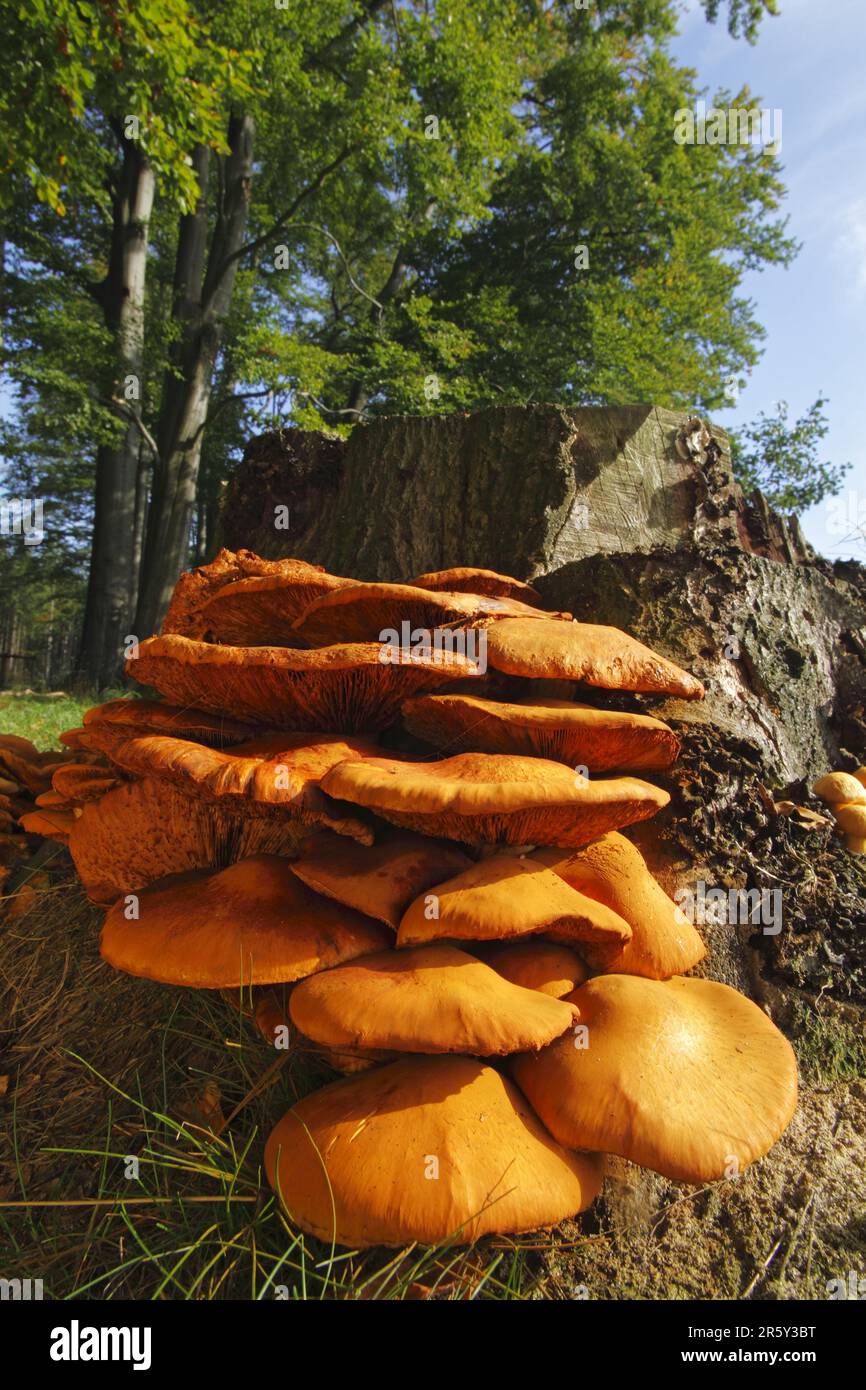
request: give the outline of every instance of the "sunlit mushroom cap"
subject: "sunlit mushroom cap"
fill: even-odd
[[[586,1208],[600,1191],[601,1169],[596,1157],[568,1153],[552,1140],[515,1087],[495,1070],[470,1057],[407,1058],[328,1087],[302,1100],[280,1120],[267,1141],[264,1160],[268,1177],[296,1226],[324,1241],[350,1246],[438,1244],[450,1238],[464,1244],[489,1233],[517,1233],[556,1224]]]
[[[478,665],[457,651],[438,656],[435,652],[404,662],[383,661],[380,643],[348,644],[304,651],[275,647],[236,647],[212,645],[177,636],[148,638],[141,645],[137,659],[127,661],[127,673],[141,683],[151,685],[175,703],[191,703],[215,713],[241,717],[282,729],[351,732],[382,729],[397,719],[401,702],[411,694],[444,686],[450,682],[480,675]]]
[[[602,688],[666,694],[690,699],[703,697],[704,687],[696,678],[624,632],[614,627],[574,622],[568,623],[537,617],[530,622],[520,618],[505,618],[487,625],[487,660],[492,667],[509,675],[575,681]]]
[[[859,802],[855,803],[831,804],[831,812],[841,829],[851,835],[861,837],[866,835],[866,802]]]
[[[172,984],[217,989],[292,981],[358,956],[381,950],[388,940],[387,930],[347,908],[312,893],[291,872],[288,861],[273,855],[258,855],[216,872],[198,872],[168,886],[154,885],[140,894],[137,920],[127,920],[124,903],[119,901],[107,914],[100,942],[101,954],[111,965],[128,973]]]
[[[631,939],[614,952],[589,946],[584,953],[592,968],[610,973],[623,973],[662,979],[689,971],[706,956],[706,948],[699,934],[680,908],[668,896],[652,875],[638,849],[625,837],[614,831],[564,859],[557,850],[540,850],[531,855],[532,860],[550,867],[572,887],[604,904],[628,921],[632,928]]]
[[[483,948],[482,960],[511,983],[561,999],[569,994],[587,979],[589,971],[576,952],[565,945],[534,938],[527,940],[490,944]]]
[[[353,585],[355,581],[338,578],[305,566],[299,573],[260,576],[239,580],[218,589],[200,610],[200,625],[207,640],[241,646],[305,646],[292,626],[312,601],[330,592]]]
[[[258,731],[255,725],[226,716],[188,707],[177,707],[168,703],[144,699],[122,698],[90,709],[83,715],[85,731],[92,745],[109,752],[118,736],[130,738],[152,734],[189,739],[210,747],[224,747],[247,741],[255,737]]]
[[[252,815],[288,814],[304,825],[324,825],[371,845],[374,834],[367,824],[320,790],[320,779],[330,767],[347,760],[369,756],[381,750],[371,741],[337,735],[276,733],[220,751],[184,739],[158,736],[117,739],[110,750],[113,760],[126,771],[168,780],[187,796],[219,803],[223,807]]]
[[[792,1047],[761,1009],[744,996],[725,985],[701,979],[673,978],[664,982],[624,975],[607,975],[590,980],[569,996],[581,1015],[578,1035],[564,1037],[539,1054],[515,1058],[512,1074],[551,1133],[564,1145],[617,1154],[674,1180],[699,1184],[735,1174],[771,1149],[793,1116],[797,1097],[797,1069]]]
[[[417,896],[436,884],[468,867],[472,860],[455,845],[408,832],[388,831],[377,834],[376,843],[367,847],[324,831],[303,842],[299,856],[292,864],[293,871],[310,887],[389,925],[396,931],[404,911]]]
[[[457,622],[468,622],[486,618],[519,617],[534,621],[545,619],[550,622],[571,616],[544,614],[517,599],[490,597],[476,593],[448,592],[419,588],[404,584],[364,583],[333,591],[313,601],[295,622],[295,634],[311,647],[337,642],[385,641],[381,633],[388,631],[401,632],[404,622],[410,630],[423,629],[430,631]]]
[[[297,1028],[308,1037],[332,1047],[344,1045],[418,1053],[452,1052],[488,1056],[535,1050],[558,1038],[574,1021],[573,1009],[559,1000],[512,984],[478,959],[453,946],[438,944],[376,954],[299,984],[290,997],[290,1015]]]
[[[52,775],[52,786],[55,792],[68,800],[83,802],[96,800],[119,784],[117,775],[108,769],[82,763],[67,763],[57,769]]]
[[[825,775],[815,781],[812,788],[813,793],[826,804],[831,805],[842,803],[866,803],[866,788],[855,775],[842,772],[834,772]]]
[[[297,820],[287,817],[246,816],[182,794],[170,784],[150,777],[120,786],[85,806],[70,835],[69,850],[85,889],[92,901],[106,904],[166,877],[227,864],[258,854],[288,854],[296,851],[299,839],[308,832]]]
[[[466,750],[545,757],[600,772],[615,769],[645,770],[666,768],[674,762],[679,752],[679,741],[671,729],[661,721],[645,715],[604,710],[564,700],[542,698],[526,704],[505,703],[469,695],[447,693],[414,697],[403,703],[403,722],[410,732],[429,743],[453,754]]]
[[[631,927],[612,910],[569,887],[556,873],[525,858],[500,854],[484,859],[415,900],[406,911],[399,925],[397,943],[401,947],[437,940],[506,940],[538,934],[569,942],[598,941],[616,949],[631,936]]]
[[[521,846],[539,844],[569,847],[582,845],[606,831],[649,818],[669,802],[669,794],[637,778],[587,779],[563,764],[538,758],[466,752],[437,762],[409,762],[392,759],[374,759],[339,765],[324,776],[322,787],[329,795],[365,806],[392,823],[427,834],[474,844],[502,842]]]
[[[501,598],[515,599],[532,607],[544,608],[542,597],[536,589],[524,582],[488,569],[467,567],[454,567],[438,571],[429,572],[409,581],[409,586],[436,591],[463,592]]]
[[[294,597],[298,612],[316,596],[334,587],[355,582],[327,574],[322,568],[297,559],[265,560],[248,550],[232,551],[223,548],[212,562],[182,574],[176,585],[162,628],[163,635],[176,634],[198,639],[208,636],[208,620],[203,613],[207,605],[223,589],[251,578],[277,578],[285,580]]]

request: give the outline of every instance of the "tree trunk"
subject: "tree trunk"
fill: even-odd
[[[233,292],[240,248],[244,245],[251,189],[254,125],[248,115],[231,118],[229,129],[230,152],[225,161],[218,211],[204,274],[208,166],[207,151],[198,151],[197,164],[202,195],[198,209],[184,220],[177,253],[174,314],[181,332],[172,371],[167,374],[161,415],[156,434],[158,450],[145,542],[142,577],[135,626],[138,635],[145,636],[158,629],[177,578],[189,560],[190,531],[196,500],[200,456],[214,373]]]
[[[132,579],[137,483],[141,434],[138,424],[142,410],[141,390],[144,343],[144,299],[149,225],[155,190],[155,175],[132,140],[123,141],[123,161],[113,209],[112,240],[107,278],[94,292],[116,341],[117,368],[109,387],[110,398],[122,401],[129,422],[118,446],[101,445],[97,453],[93,536],[89,579],[81,643],[77,664],[77,680],[97,690],[113,683],[121,666],[123,638],[129,630],[132,611]]]

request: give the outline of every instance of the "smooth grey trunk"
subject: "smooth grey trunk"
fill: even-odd
[[[229,126],[229,152],[221,172],[219,204],[209,249],[206,244],[207,228],[206,202],[209,171],[208,151],[198,150],[195,159],[201,193],[199,207],[183,221],[177,252],[174,313],[180,332],[172,369],[167,373],[161,414],[156,433],[158,449],[146,535],[135,632],[142,638],[158,629],[178,576],[188,563],[191,525],[195,510],[202,441],[210,401],[213,379],[248,221],[255,125],[249,116],[232,116]]]
[[[155,176],[134,141],[123,140],[123,159],[113,206],[112,237],[107,277],[93,292],[102,309],[106,324],[115,335],[116,365],[107,393],[116,402],[121,400],[128,423],[119,445],[101,445],[97,452],[93,536],[88,589],[77,666],[77,682],[98,689],[113,684],[121,666],[123,638],[129,630],[134,594],[133,574],[136,492],[140,454],[144,339],[144,303],[149,224],[155,192]]]

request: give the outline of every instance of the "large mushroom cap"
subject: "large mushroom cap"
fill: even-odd
[[[560,999],[571,993],[588,978],[589,971],[584,963],[573,950],[562,944],[532,938],[526,941],[496,942],[485,947],[482,958],[495,971],[514,984]]]
[[[405,622],[409,630],[422,629],[429,631],[457,622],[468,622],[486,618],[519,617],[535,621],[540,619],[557,620],[551,615],[542,613],[517,599],[489,597],[476,593],[443,592],[402,584],[364,583],[333,591],[313,601],[294,624],[294,633],[308,645],[317,646],[340,641],[357,642],[384,641],[383,632],[394,631],[399,635]]]
[[[449,694],[412,697],[403,704],[403,722],[411,733],[435,746],[455,753],[466,750],[546,757],[597,772],[623,768],[639,770],[667,768],[675,761],[679,751],[679,740],[670,728],[661,721],[645,715],[604,710],[564,700],[542,698],[526,704],[499,702],[470,695]]]
[[[573,1009],[562,1001],[510,983],[476,958],[453,946],[434,945],[413,948],[404,952],[386,951],[305,981],[291,993],[290,1018],[304,1035],[332,1047],[349,1046],[421,1053],[464,1053],[487,1056],[535,1050],[558,1038],[574,1021]]]
[[[812,788],[813,793],[830,806],[840,803],[866,803],[866,788],[856,775],[843,772],[832,772],[816,780]]]
[[[322,568],[293,558],[269,561],[243,549],[235,553],[223,548],[212,562],[182,574],[175,588],[162,628],[163,635],[175,634],[197,639],[208,636],[208,621],[204,614],[206,606],[222,589],[255,577],[282,579],[292,593],[299,612],[315,597],[333,587],[356,582],[327,574]]]
[[[866,836],[866,802],[833,803],[831,808],[833,816],[841,829],[851,835],[858,837]]]
[[[435,591],[463,592],[494,597],[515,599],[533,607],[545,608],[542,598],[535,588],[524,582],[488,569],[467,567],[453,567],[444,570],[429,572],[409,581],[410,586]]]
[[[439,939],[464,940],[506,940],[540,933],[558,940],[605,943],[609,949],[618,949],[631,935],[631,927],[612,910],[569,887],[556,873],[527,859],[497,853],[434,888],[411,904],[400,922],[396,944],[401,947]]]
[[[381,926],[344,907],[311,892],[291,872],[288,861],[273,855],[258,855],[219,871],[194,873],[168,886],[155,885],[140,894],[138,920],[127,920],[122,901],[107,913],[100,944],[101,955],[112,965],[131,974],[178,985],[218,989],[293,981],[358,956],[381,950],[389,936]]]
[[[531,621],[521,618],[504,618],[487,626],[487,660],[493,668],[510,675],[547,679],[562,679],[610,689],[667,694],[689,699],[704,697],[704,688],[700,681],[624,632],[614,627],[574,622],[568,623],[537,617]]]
[[[570,856],[562,857],[559,851],[546,849],[532,854],[533,861],[549,867],[575,889],[604,904],[625,919],[632,927],[632,938],[614,952],[589,946],[584,953],[591,966],[607,973],[635,974],[654,979],[664,979],[690,970],[705,957],[706,949],[701,937],[679,907],[669,898],[650,872],[639,850],[625,836],[612,832]]]
[[[374,837],[369,827],[320,790],[320,779],[329,768],[344,761],[372,755],[381,750],[371,741],[339,735],[276,733],[222,751],[178,738],[155,736],[116,739],[111,748],[111,758],[126,771],[169,781],[187,796],[214,802],[228,809],[259,815],[289,814],[303,825],[324,825],[369,844]]]
[[[345,732],[380,729],[395,721],[402,701],[410,695],[481,674],[476,663],[459,653],[420,655],[407,662],[382,661],[380,643],[346,644],[305,651],[274,647],[237,647],[212,645],[178,636],[148,638],[141,644],[138,657],[127,662],[127,673],[143,684],[150,684],[175,703],[190,703],[218,714],[237,715],[281,729],[306,731],[338,729]]]
[[[467,753],[433,763],[407,762],[394,759],[375,759],[339,765],[324,776],[322,787],[329,795],[368,807],[388,821],[423,833],[475,844],[499,841],[516,845],[538,844],[576,847],[610,830],[650,817],[670,801],[667,793],[637,778],[586,779],[564,765],[548,760],[516,756]]]
[[[301,573],[264,575],[238,580],[219,589],[209,598],[200,611],[200,625],[207,640],[241,646],[294,646],[305,645],[292,630],[294,624],[311,602],[330,592],[354,585],[355,581],[332,576],[305,567]]]
[[[292,863],[293,872],[311,888],[386,923],[396,931],[405,910],[414,899],[429,888],[469,866],[472,860],[455,845],[408,832],[390,831],[377,835],[375,845],[362,846],[324,831],[303,842],[298,859]]]
[[[256,727],[252,724],[189,707],[180,708],[167,703],[144,699],[123,698],[89,709],[84,715],[84,726],[89,745],[99,747],[108,753],[119,735],[129,738],[153,734],[189,739],[206,746],[223,747],[247,741],[256,735]]]
[[[771,1149],[793,1116],[797,1097],[796,1063],[790,1044],[757,1005],[725,985],[701,979],[675,978],[661,982],[621,974],[592,979],[569,996],[587,1030],[585,1041],[569,1035],[538,1054],[515,1059],[512,1074],[551,1133],[566,1146],[614,1153],[673,1179],[693,1183],[708,1182],[741,1170]]]
[[[106,905],[165,877],[213,867],[221,867],[255,854],[286,854],[295,852],[305,828],[292,817],[248,817],[184,795],[166,782],[148,778],[120,786],[84,806],[69,835],[70,854],[90,900]]]
[[[266,1174],[296,1224],[315,1237],[349,1246],[438,1244],[450,1238],[465,1244],[489,1233],[517,1233],[555,1224],[586,1208],[600,1191],[601,1169],[595,1158],[566,1152],[552,1140],[515,1087],[495,1070],[469,1057],[407,1058],[325,1088],[296,1104],[273,1129],[265,1149]]]

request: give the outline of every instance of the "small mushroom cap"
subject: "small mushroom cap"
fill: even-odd
[[[413,697],[403,704],[403,723],[411,733],[433,745],[455,753],[466,750],[546,757],[597,772],[623,768],[635,770],[660,769],[670,766],[679,754],[679,740],[670,728],[661,721],[645,715],[608,711],[560,699],[539,699],[527,704],[504,703],[469,695],[449,694]]]
[[[436,887],[410,905],[400,923],[396,945],[401,947],[438,939],[465,940],[506,940],[538,933],[567,942],[599,941],[616,950],[631,936],[631,926],[609,908],[574,890],[552,871],[527,859],[500,854],[482,860],[467,870]]]
[[[797,1101],[797,1068],[791,1045],[756,1004],[727,986],[703,979],[650,980],[628,975],[609,975],[591,979],[568,997],[579,1009],[578,1036],[567,1035],[539,1054],[514,1059],[512,1074],[551,1133],[565,1146],[614,1153],[672,1179],[692,1183],[710,1182],[745,1167],[770,1150],[792,1118]]]
[[[111,758],[128,772],[168,780],[187,796],[218,803],[226,808],[252,815],[290,815],[303,825],[330,825],[339,835],[349,835],[369,845],[374,837],[371,828],[319,790],[322,776],[329,768],[341,762],[373,755],[381,750],[372,741],[338,735],[276,733],[224,750],[207,748],[187,740],[163,736],[117,737],[111,747]]]
[[[275,561],[265,560],[245,548],[235,553],[223,548],[211,563],[182,574],[176,586],[162,628],[163,635],[177,634],[200,640],[208,635],[208,622],[203,611],[215,595],[225,588],[254,577],[276,577],[288,581],[294,594],[298,613],[314,597],[336,585],[355,583],[326,573],[321,567],[293,558],[287,558]]]
[[[319,646],[337,642],[380,642],[386,640],[382,633],[394,630],[399,636],[404,622],[411,629],[433,630],[454,623],[509,616],[535,620],[547,618],[550,622],[556,619],[515,599],[487,597],[477,593],[442,592],[401,584],[361,583],[323,595],[312,602],[294,624],[294,632],[306,645]]]
[[[198,872],[166,886],[156,884],[140,894],[138,920],[127,920],[123,901],[108,911],[100,942],[101,955],[116,969],[171,984],[218,989],[293,981],[358,956],[381,950],[388,940],[383,927],[342,906],[311,892],[292,874],[287,861],[275,855],[258,855],[216,872]]]
[[[111,770],[87,764],[67,763],[56,770],[52,777],[52,786],[55,792],[66,799],[81,802],[96,800],[120,784],[117,777]]]
[[[866,854],[866,836],[858,835],[846,834],[844,838],[845,847],[850,852],[856,854]]]
[[[223,865],[258,854],[286,854],[295,852],[305,828],[291,817],[251,817],[185,796],[168,783],[150,777],[120,786],[96,801],[86,804],[69,837],[70,854],[90,900],[105,905],[169,876]]]
[[[414,899],[434,885],[470,866],[472,861],[457,846],[409,832],[391,831],[378,835],[374,845],[366,847],[324,831],[303,842],[298,859],[292,862],[293,872],[311,888],[387,924],[396,931],[405,910]]]
[[[255,737],[258,731],[255,725],[190,707],[177,707],[167,703],[144,699],[123,698],[89,709],[84,716],[85,731],[92,746],[103,747],[109,752],[117,736],[136,737],[152,734],[188,739],[210,747],[223,747],[245,742]]]
[[[866,766],[861,766],[852,774],[857,781],[860,782],[863,787],[866,788]]]
[[[533,938],[529,940],[491,944],[484,949],[483,959],[492,969],[514,984],[561,999],[568,995],[588,978],[589,972],[585,964],[574,951],[563,945]]]
[[[467,567],[453,567],[447,569],[429,572],[409,581],[410,586],[436,591],[463,592],[494,597],[515,599],[533,607],[545,608],[544,602],[538,591],[527,583],[488,569]]]
[[[541,844],[571,847],[584,844],[606,831],[647,818],[669,803],[669,794],[637,778],[586,779],[558,762],[536,758],[468,752],[433,763],[378,759],[342,764],[327,773],[321,785],[328,794],[369,808],[388,821],[427,834],[474,844],[502,842],[515,845]]]
[[[456,947],[438,944],[413,948],[404,952],[386,951],[302,982],[292,993],[289,1009],[293,1023],[308,1037],[332,1047],[344,1045],[418,1053],[464,1053],[487,1056],[535,1050],[554,1040],[573,1024],[574,1015],[570,1005],[510,983],[484,963]]]
[[[177,704],[191,703],[217,714],[238,716],[282,729],[305,731],[338,729],[346,733],[383,728],[396,720],[403,700],[409,695],[482,674],[475,663],[458,652],[417,656],[406,662],[382,662],[380,643],[346,644],[305,651],[276,647],[236,647],[212,645],[178,636],[148,638],[140,645],[138,658],[127,662],[127,673],[142,683],[151,685]]]
[[[494,1069],[470,1057],[410,1057],[329,1086],[302,1100],[281,1119],[268,1139],[265,1150],[265,1171],[295,1224],[320,1239],[356,1248],[375,1245],[400,1246],[414,1241],[434,1245],[451,1239],[464,1244],[490,1233],[516,1233],[554,1225],[586,1208],[600,1192],[601,1168],[596,1157],[567,1153],[548,1135],[517,1089]]]
[[[815,781],[812,788],[813,793],[826,804],[833,806],[839,803],[866,803],[866,785],[862,784],[857,776],[843,772],[834,772],[825,775]]]
[[[20,817],[19,824],[26,833],[39,835],[45,838],[54,840],[64,845],[68,843],[82,813],[79,807],[65,807],[43,808],[28,813]]]
[[[691,970],[706,954],[706,948],[699,934],[679,907],[667,895],[651,874],[639,850],[625,836],[612,832],[564,859],[558,851],[546,849],[532,854],[532,859],[551,868],[576,890],[604,904],[625,919],[632,927],[631,939],[614,951],[589,945],[584,953],[592,968],[609,973],[635,974],[654,979],[663,979]]]
[[[704,688],[700,681],[624,632],[614,627],[574,622],[568,623],[536,618],[530,623],[521,618],[504,618],[487,626],[487,660],[492,667],[509,675],[575,681],[602,688],[664,694],[690,699],[704,697]]]
[[[840,828],[849,834],[857,836],[866,836],[866,803],[859,802],[855,803],[831,804],[831,812]]]

